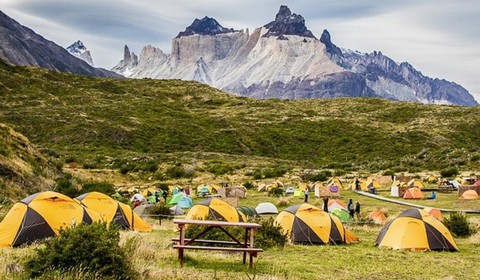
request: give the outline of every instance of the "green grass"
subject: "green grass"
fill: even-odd
[[[175,80],[129,79],[100,79],[46,71],[41,69],[16,67],[0,64],[0,82],[3,100],[0,104],[0,122],[7,123],[42,148],[54,151],[64,158],[74,157],[81,163],[89,164],[99,154],[115,160],[127,160],[144,154],[158,159],[191,152],[194,161],[202,152],[286,160],[291,167],[342,169],[348,171],[365,171],[374,172],[391,169],[397,172],[441,169],[454,165],[464,170],[478,170],[480,153],[480,107],[441,106],[358,98],[301,100],[258,100],[233,96],[198,83]],[[213,167],[214,172],[227,172],[238,163],[226,163]],[[420,159],[415,155],[425,150]],[[113,163],[106,161],[101,168]],[[181,160],[181,156],[173,160]]]

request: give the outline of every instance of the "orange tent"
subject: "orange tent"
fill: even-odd
[[[426,206],[423,210],[425,211],[438,220],[442,222],[443,222],[444,218],[440,210],[435,208],[427,207]]]
[[[480,187],[480,180],[476,182],[472,185]]]
[[[468,190],[466,191],[462,194],[460,198],[463,199],[478,199],[478,193],[474,190]]]
[[[424,195],[419,188],[413,187],[415,188],[411,188],[407,189],[403,197],[405,199],[422,199],[426,197]]]
[[[375,211],[370,212],[368,216],[368,219],[373,221],[376,224],[382,224],[382,225],[386,223],[387,218],[384,212],[383,212],[379,210],[375,210]]]

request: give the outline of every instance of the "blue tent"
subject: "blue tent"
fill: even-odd
[[[189,208],[193,207],[193,201],[191,197],[185,195],[181,197],[178,202],[177,205],[182,208]]]

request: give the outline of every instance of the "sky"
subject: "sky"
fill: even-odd
[[[333,41],[338,47],[369,53],[378,50],[398,63],[407,61],[426,76],[452,81],[463,86],[480,102],[480,7],[480,0],[408,0],[396,1],[374,0],[235,0],[88,0],[76,1],[54,0],[0,0],[0,10],[37,33],[61,46],[65,47],[80,39],[91,52],[95,66],[109,69],[116,65],[123,57],[124,44],[128,45],[131,51],[139,54],[143,46],[150,45],[161,48],[165,53],[170,53],[172,39],[192,23],[195,18],[213,17],[224,27],[238,29],[252,29],[265,25],[274,19],[280,5],[287,5],[291,11],[304,17],[308,28],[318,39],[325,28],[329,31]]]

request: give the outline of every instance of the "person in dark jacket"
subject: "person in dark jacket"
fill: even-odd
[[[328,203],[329,199],[328,197],[324,197],[323,200],[323,204],[324,202],[323,206],[323,210],[328,213],[329,212],[328,209]]]
[[[357,221],[360,221],[360,210],[361,206],[359,202],[360,201],[356,201],[355,206],[355,214]]]
[[[352,199],[349,199],[349,201],[347,207],[349,214],[351,219],[354,219],[354,212],[355,210]]]

